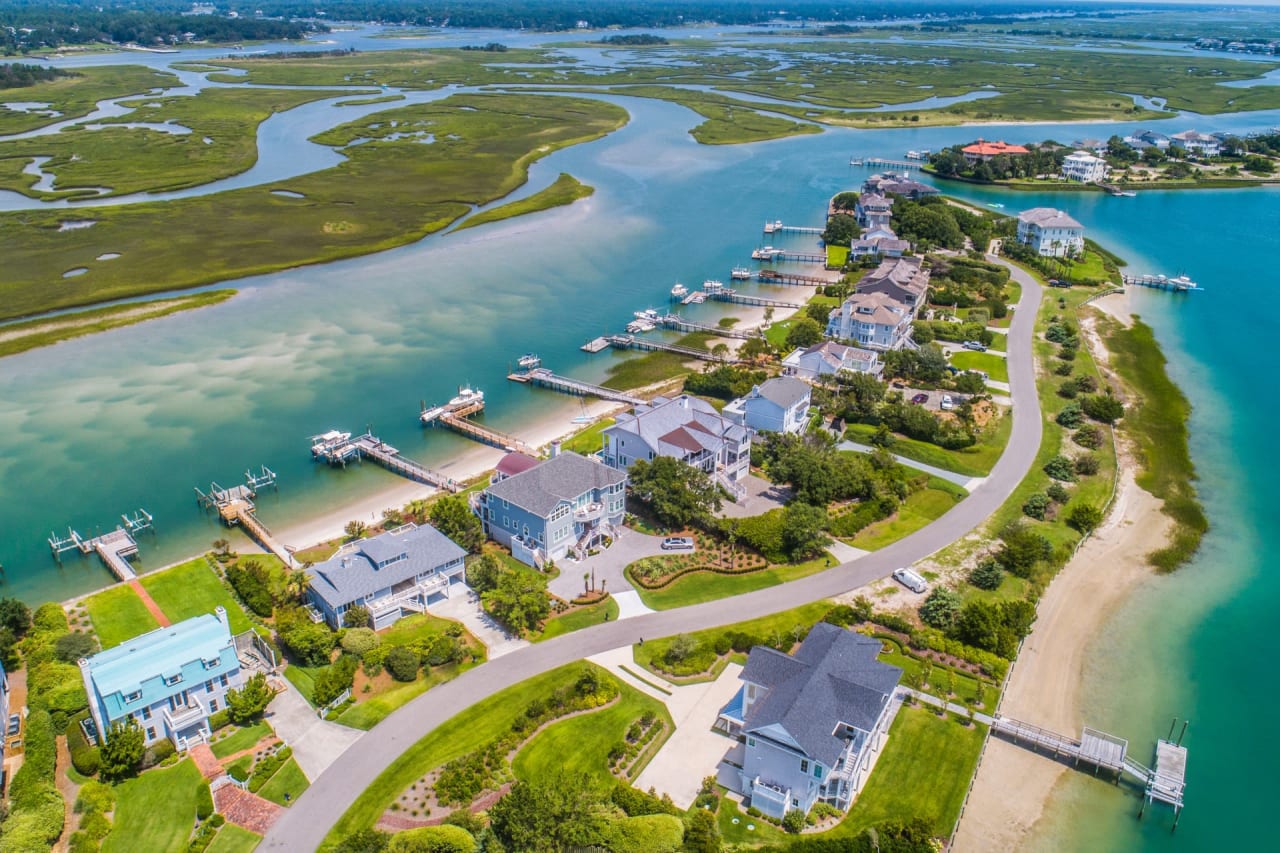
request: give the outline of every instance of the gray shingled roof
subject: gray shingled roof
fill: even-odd
[[[744,721],[744,732],[758,733],[773,726],[784,731],[810,758],[829,767],[835,765],[845,746],[845,739],[836,735],[840,722],[867,731],[872,730],[902,675],[902,669],[878,662],[881,642],[820,621],[792,657],[765,647],[753,647],[740,678],[767,688],[767,694],[750,708]]]
[[[1019,220],[1026,223],[1035,225],[1042,228],[1083,228],[1081,224],[1064,212],[1053,208],[1040,207],[1022,211],[1019,215]]]
[[[774,377],[759,385],[757,389],[760,396],[771,401],[784,409],[788,409],[810,394],[810,386],[798,379],[790,377]]]
[[[419,574],[437,569],[465,556],[465,551],[433,527],[409,525],[398,532],[392,531],[344,547],[330,559],[311,568],[310,587],[332,606],[337,607],[414,577]],[[408,557],[379,569],[375,565],[403,554]]]
[[[740,443],[745,436],[745,429],[723,417],[709,402],[687,395],[681,395],[672,399],[656,398],[647,406],[636,406],[631,413],[618,415],[614,425],[605,430],[605,436],[623,430],[637,435],[656,453],[662,452],[663,443],[672,444],[668,436],[683,427],[691,433],[702,433],[693,437],[696,442],[707,449],[717,447],[723,438]]]
[[[542,518],[546,518],[562,501],[573,501],[585,492],[621,483],[626,479],[626,474],[572,452],[563,452],[533,468],[510,477],[488,487],[486,491],[489,495],[516,505]]]

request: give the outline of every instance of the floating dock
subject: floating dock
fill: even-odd
[[[794,233],[820,235],[825,232],[823,228],[817,227],[786,225],[780,220],[776,220],[771,222],[766,222],[763,229],[763,234],[788,233]]]
[[[719,363],[733,363],[737,360],[728,356],[719,356],[706,351],[678,345],[664,343],[642,339],[632,335],[612,335],[607,337],[610,346],[619,349],[633,349],[670,352],[690,358]]]
[[[1168,277],[1164,275],[1152,275],[1132,276],[1125,274],[1122,278],[1122,283],[1127,286],[1139,286],[1182,293],[1204,290],[1187,276],[1181,275],[1174,277]]]
[[[439,489],[455,492],[459,490],[459,485],[451,478],[427,468],[413,460],[401,455],[397,449],[387,444],[370,432],[353,438],[350,433],[331,431],[312,438],[312,454],[314,459],[326,462],[333,466],[345,466],[348,461],[368,459],[405,478]]]
[[[153,517],[144,508],[131,515],[121,515],[123,523],[110,532],[90,538],[85,538],[72,528],[68,528],[67,538],[52,534],[47,539],[54,557],[60,561],[61,554],[67,551],[75,550],[85,555],[96,553],[109,570],[121,581],[132,581],[137,577],[127,558],[137,555],[139,549],[134,534],[149,529],[154,532]]]
[[[229,527],[239,526],[252,539],[289,566],[293,564],[292,553],[277,541],[269,529],[256,515],[254,500],[264,488],[278,489],[276,473],[262,465],[260,473],[255,474],[250,470],[245,471],[245,483],[225,489],[214,482],[207,493],[195,487],[198,504],[206,510],[216,509],[223,524]]]
[[[1077,767],[1083,764],[1097,774],[1104,770],[1117,778],[1128,777],[1143,789],[1143,804],[1139,812],[1140,819],[1148,804],[1158,801],[1174,808],[1174,829],[1183,810],[1187,748],[1181,745],[1182,734],[1177,743],[1167,738],[1157,741],[1154,770],[1145,766],[1127,754],[1128,740],[1084,726],[1080,738],[1072,738],[1012,718],[996,715],[992,723],[992,732],[1020,746],[1051,755],[1055,759],[1067,760]],[[1176,719],[1170,729],[1170,738],[1176,723]],[[1188,725],[1184,723],[1182,731],[1184,736]]]
[[[602,399],[625,403],[631,405],[638,405],[644,403],[643,399],[623,392],[559,375],[546,368],[540,367],[529,371],[512,373],[508,376],[509,380],[547,388],[578,396],[594,396]],[[609,345],[606,339],[604,347]]]
[[[609,345],[606,337],[602,336],[593,339],[583,344],[580,349],[586,352],[594,354],[607,349]]]

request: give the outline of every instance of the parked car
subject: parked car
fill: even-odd
[[[696,546],[692,537],[668,537],[663,539],[660,547],[664,550],[691,550]]]
[[[922,576],[910,569],[904,567],[893,571],[892,578],[910,590],[918,594],[925,592],[928,588],[926,582]]]
[[[979,341],[971,340],[962,343],[962,347],[967,350],[978,352],[987,352],[987,347]]]
[[[923,405],[927,403],[928,399],[928,395],[924,393],[918,393],[911,398],[911,403],[919,405]]]
[[[955,406],[955,402],[950,395],[944,395],[940,403],[940,408],[945,411],[953,409]]]

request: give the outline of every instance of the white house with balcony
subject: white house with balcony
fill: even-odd
[[[782,360],[784,374],[791,375],[813,382],[821,377],[857,372],[878,374],[883,370],[876,351],[849,346],[832,341],[824,341],[807,348],[795,349]]]
[[[245,679],[225,609],[219,606],[214,613],[201,615],[139,635],[116,646],[78,661],[98,739],[108,739],[112,724],[132,718],[143,733],[146,746],[168,739],[179,751],[205,741],[210,734],[209,716],[225,708],[227,690],[241,688]]]
[[[314,619],[324,621],[335,629],[342,627],[346,612],[354,606],[368,609],[373,629],[385,628],[411,613],[424,613],[429,605],[449,597],[451,587],[465,583],[464,550],[433,527],[408,524],[372,537],[345,544],[329,559],[310,568],[306,599]]]
[[[870,770],[871,758],[887,731],[896,707],[893,697],[903,670],[880,662],[881,641],[819,621],[792,656],[761,645],[753,648],[739,677],[744,685],[720,712],[715,727],[741,741],[731,754],[734,764],[722,763],[717,778],[750,801],[746,804],[776,819],[795,809],[807,813],[816,802],[824,802],[846,811]]]
[[[1107,162],[1102,158],[1083,150],[1078,150],[1064,158],[1061,170],[1062,177],[1069,181],[1085,183],[1095,183],[1105,180],[1108,172]]]
[[[1039,255],[1055,257],[1070,257],[1084,250],[1084,227],[1063,211],[1051,208],[1034,208],[1018,213],[1017,240],[1035,250]]]
[[[722,411],[723,415],[755,432],[775,432],[789,434],[801,434],[808,424],[808,412],[811,400],[811,387],[799,379],[786,376],[772,378],[752,388],[750,393],[729,403]]]

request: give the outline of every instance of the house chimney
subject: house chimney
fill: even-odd
[[[228,620],[226,608],[220,605],[215,608],[215,616],[223,625],[228,625]]]
[[[550,458],[554,458],[559,455],[561,448],[561,443],[558,439],[550,443]]]

